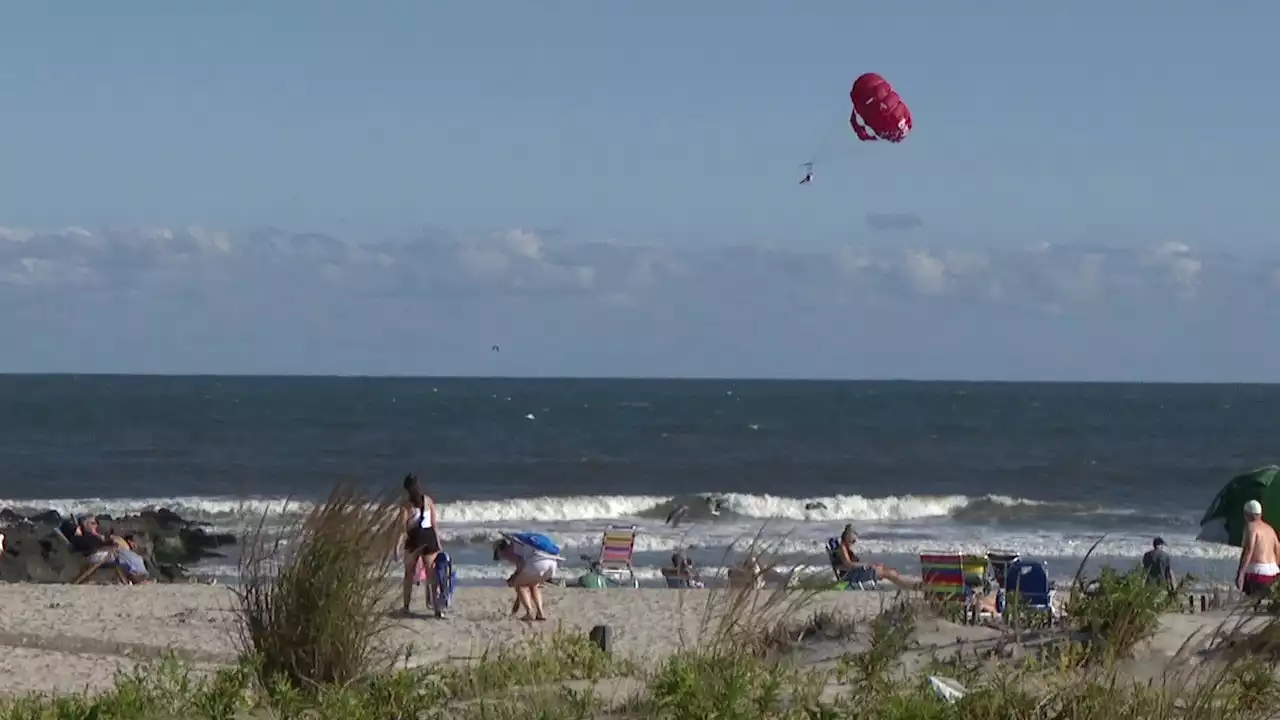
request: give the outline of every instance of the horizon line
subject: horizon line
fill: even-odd
[[[66,372],[0,371],[0,378],[157,378],[180,379],[324,379],[347,380],[426,380],[449,381],[472,380],[511,381],[547,381],[698,382],[804,383],[980,385],[1147,385],[1190,386],[1275,386],[1280,382],[1255,380],[1153,380],[1131,379],[1010,379],[875,377],[819,377],[684,375],[569,375],[547,374],[515,375],[443,374],[437,375],[353,373],[171,372],[110,372],[100,371]]]

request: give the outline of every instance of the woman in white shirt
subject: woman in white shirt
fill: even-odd
[[[526,622],[546,620],[546,616],[541,585],[553,579],[558,567],[558,558],[519,542],[514,542],[504,538],[496,543],[494,549],[494,561],[503,560],[516,566],[515,572],[507,579],[507,584],[516,591],[516,600],[513,606],[513,614],[524,608],[525,614],[521,619]]]
[[[420,560],[427,571],[426,598],[429,610],[431,605],[432,585],[435,575],[433,571],[436,557],[442,548],[439,540],[436,508],[433,500],[422,491],[417,476],[410,474],[405,477],[403,485],[407,495],[406,502],[402,507],[401,512],[405,535],[404,550],[403,613],[409,614],[417,564]]]

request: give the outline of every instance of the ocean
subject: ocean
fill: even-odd
[[[920,551],[1010,549],[1047,560],[1054,576],[1070,576],[1087,548],[1103,536],[1098,561],[1129,567],[1159,534],[1167,540],[1178,571],[1230,580],[1235,549],[1194,541],[1199,519],[1222,484],[1237,473],[1276,461],[1273,410],[1280,402],[1280,386],[1128,384],[558,379],[64,376],[0,376],[0,507],[125,513],[159,505],[224,529],[241,530],[248,513],[279,512],[285,497],[304,503],[321,498],[336,481],[358,482],[374,490],[397,489],[406,472],[416,472],[439,505],[441,532],[463,582],[497,583],[508,570],[491,562],[489,545],[500,531],[540,531],[556,539],[570,558],[595,551],[602,528],[611,522],[639,526],[637,563],[642,581],[652,585],[674,549],[685,548],[704,569],[725,565],[726,555],[762,531],[774,548],[824,564],[822,542],[851,522],[860,533],[863,555],[917,575]],[[231,579],[236,572],[233,557],[196,570]],[[663,522],[676,503],[692,509],[677,528]],[[726,508],[716,517],[706,510],[703,495],[721,496]]]

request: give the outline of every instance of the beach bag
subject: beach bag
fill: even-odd
[[[449,608],[452,602],[456,581],[456,573],[452,565],[451,559],[446,552],[442,551],[437,555],[434,564],[435,583],[438,593],[434,599],[434,608],[438,613]]]

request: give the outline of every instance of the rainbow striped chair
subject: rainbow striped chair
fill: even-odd
[[[949,600],[963,600],[966,596],[966,588],[965,573],[962,553],[920,553],[922,576],[921,589],[928,599],[944,601]]]
[[[986,555],[973,555],[965,554],[960,557],[966,587],[970,589],[984,587],[988,582],[988,559]]]
[[[966,555],[958,552],[934,552],[920,554],[922,573],[921,588],[926,598],[936,602],[960,602],[964,605],[967,621],[974,597],[973,588],[983,586],[987,571],[987,560],[985,556]]]
[[[603,533],[600,553],[596,561],[599,566],[599,573],[617,584],[638,588],[639,584],[634,572],[633,563],[637,530],[635,526],[619,526],[609,525]]]

